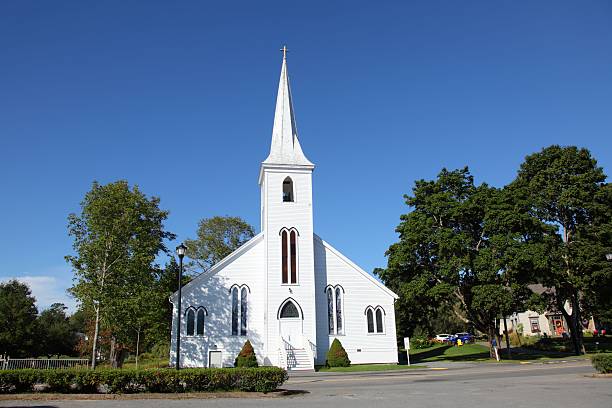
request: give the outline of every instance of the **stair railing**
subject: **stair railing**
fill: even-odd
[[[317,357],[317,349],[316,345],[305,336],[303,336],[302,339],[304,348],[307,353],[308,353],[309,359],[312,363],[314,368],[314,363]]]

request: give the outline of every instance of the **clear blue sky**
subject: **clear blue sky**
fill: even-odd
[[[104,183],[124,179],[161,198],[161,207],[172,211],[166,226],[181,238],[193,237],[198,219],[218,215],[239,215],[259,229],[258,167],[268,153],[281,55],[278,50],[285,43],[290,48],[289,67],[301,145],[308,158],[317,165],[314,178],[315,231],[368,271],[387,263],[383,253],[396,238],[394,231],[400,214],[407,211],[403,198],[418,178],[433,178],[442,167],[453,168],[469,165],[478,180],[500,187],[512,180],[524,156],[551,144],[587,146],[609,174],[611,166],[612,128],[612,3],[608,1],[503,1],[293,2],[111,1],[97,2],[0,1],[0,249],[0,280],[18,276],[31,283],[42,307],[64,298],[73,277],[63,258],[72,251],[65,218],[75,210],[94,179]]]

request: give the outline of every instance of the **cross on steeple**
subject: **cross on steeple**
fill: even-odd
[[[286,45],[281,49],[279,50],[283,52],[283,57],[284,61],[286,59],[286,55],[289,50],[287,49]]]

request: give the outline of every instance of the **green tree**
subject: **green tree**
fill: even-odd
[[[326,367],[349,367],[351,363],[349,359],[346,351],[339,340],[335,338],[332,343],[327,353],[326,358]]]
[[[12,357],[31,357],[35,354],[36,334],[36,319],[38,311],[35,305],[35,298],[31,295],[31,291],[27,285],[16,280],[11,280],[4,283],[0,283],[0,353]]]
[[[418,180],[415,184],[412,196],[405,196],[407,205],[413,210],[401,216],[401,222],[396,230],[399,234],[399,242],[392,244],[387,252],[388,264],[386,269],[378,269],[374,272],[392,289],[401,296],[397,305],[400,322],[405,323],[414,319],[415,314],[423,312],[425,317],[430,317],[440,310],[452,310],[458,318],[493,338],[495,319],[522,308],[533,294],[527,287],[531,270],[538,267],[534,254],[541,250],[542,233],[534,228],[525,228],[526,233],[518,227],[528,221],[515,210],[516,205],[507,191],[493,188],[485,184],[477,186],[467,168],[453,171],[442,170],[435,181]],[[401,328],[397,333],[404,333],[411,329]]]
[[[216,216],[200,220],[198,226],[196,239],[188,239],[185,243],[188,248],[187,252],[187,256],[195,262],[197,266],[203,271],[207,270],[253,237],[254,233],[253,227],[239,217],[221,216]]]
[[[37,320],[39,335],[37,339],[37,343],[40,353],[49,357],[55,355],[74,355],[76,346],[78,339],[74,328],[65,312],[66,306],[61,303],[54,303],[49,308],[42,311]]]
[[[539,275],[539,280],[545,287],[555,289],[548,294],[549,307],[562,313],[568,323],[575,353],[579,354],[584,351],[582,341],[582,320],[588,312],[598,313],[610,305],[610,288],[612,284],[612,272],[610,263],[606,261],[606,254],[612,252],[611,238],[612,234],[612,195],[610,185],[605,183],[606,176],[588,150],[575,147],[562,147],[554,145],[526,157],[519,170],[517,177],[509,187],[518,196],[524,196],[530,204],[526,211],[548,226],[552,244],[546,258],[550,262],[546,272]]]
[[[164,240],[174,238],[174,234],[165,231],[163,223],[169,212],[159,209],[159,198],[149,198],[140,191],[136,185],[132,189],[125,180],[104,185],[94,182],[91,189],[82,201],[80,214],[69,214],[68,234],[74,238],[73,246],[75,254],[66,257],[67,261],[71,264],[75,274],[75,283],[70,291],[88,308],[94,311],[94,331],[92,345],[92,367],[95,367],[98,337],[101,319],[112,330],[122,331],[121,321],[117,321],[120,315],[114,314],[125,302],[124,293],[133,293],[133,287],[144,274],[152,273],[154,260],[160,251],[167,252]]]

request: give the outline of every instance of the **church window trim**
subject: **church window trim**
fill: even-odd
[[[281,229],[279,233],[280,237],[281,255],[281,285],[299,285],[299,232],[295,227],[289,228],[286,227]]]
[[[229,289],[231,304],[231,316],[230,331],[232,336],[247,336],[248,332],[248,322],[249,308],[248,303],[250,292],[251,292],[249,286],[245,284],[240,285],[234,284]]]
[[[185,317],[186,321],[185,328],[185,336],[203,336],[205,332],[205,327],[206,317],[208,316],[208,312],[206,308],[202,306],[195,307],[190,305],[185,311]]]
[[[345,335],[345,320],[344,309],[345,311],[344,302],[345,290],[341,285],[337,284],[338,285],[330,285],[326,286],[325,290],[328,313],[327,312],[328,322],[328,334],[331,336],[338,336]]]
[[[278,320],[283,319],[299,319],[303,320],[304,318],[303,311],[301,307],[298,302],[294,299],[290,297],[286,299],[280,304],[280,305],[277,312],[277,318]],[[298,316],[292,317],[283,317],[282,314],[285,309],[285,307],[288,303],[292,303],[297,310],[298,314]]]
[[[382,335],[386,334],[386,327],[385,322],[386,312],[382,306],[378,305],[374,307],[372,306],[367,306],[364,314],[366,317],[366,330],[368,335]]]
[[[288,176],[283,180],[282,185],[282,202],[285,203],[291,203],[295,202],[295,184],[290,176]]]

